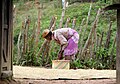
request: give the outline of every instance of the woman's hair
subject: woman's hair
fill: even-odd
[[[50,32],[45,36],[45,38],[52,35],[52,31],[48,31]]]

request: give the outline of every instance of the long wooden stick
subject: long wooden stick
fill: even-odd
[[[24,56],[27,50],[27,30],[28,22],[28,18],[26,18],[25,21],[24,29],[23,38],[23,53],[22,51],[23,55]]]
[[[49,53],[48,55],[50,48],[50,41],[46,40],[45,40],[41,48],[40,47],[40,52],[38,53],[38,57],[40,55],[41,51],[43,51],[42,56],[42,61],[44,61],[44,57],[45,55],[47,59],[49,56],[48,57]],[[54,22],[50,29],[51,31],[54,30],[56,22],[56,18],[54,16],[53,18]],[[48,63],[48,60],[47,61]]]
[[[29,47],[28,44],[29,46],[28,41],[28,33],[30,25],[30,19],[28,15],[27,17],[27,22],[26,20],[27,26],[25,31],[26,37],[26,51],[27,53]]]
[[[99,46],[100,48],[102,45],[104,34],[104,33],[103,31],[100,39]]]
[[[116,35],[115,37],[112,45],[112,49],[110,55],[110,68],[113,69],[114,69],[113,64],[114,66],[113,58],[114,60],[113,55],[113,54],[116,42]]]
[[[48,44],[48,41],[46,40],[44,40],[43,44],[42,44],[40,49],[37,55],[37,57],[39,57],[43,49],[43,47],[44,49],[47,42]],[[51,28],[48,29],[53,30],[53,24],[55,25],[55,21],[55,17],[52,17],[50,24]],[[51,25],[52,25],[52,26],[51,27]],[[53,23],[53,22],[54,22],[54,23]]]
[[[57,19],[57,17],[53,16],[52,17],[50,21],[49,29],[51,30],[52,25],[53,26],[55,19]]]
[[[66,28],[67,28],[70,21],[70,18],[68,17],[64,26]]]
[[[74,18],[72,23],[72,27],[74,30],[76,23],[76,18]]]
[[[40,2],[36,4],[39,6],[37,6],[38,12],[38,24],[36,32],[36,37],[35,42],[36,40],[36,47],[38,45],[40,32],[40,27],[41,15],[41,11]]]
[[[88,24],[90,17],[92,5],[92,4],[91,2],[89,9],[87,18],[86,23],[84,29],[84,35],[82,36],[86,35],[86,32]]]
[[[17,50],[18,48],[17,52],[18,50],[17,55],[18,55],[17,58],[17,62],[18,64],[21,57],[21,55],[20,51],[21,53],[20,48],[20,41],[22,33],[23,33],[24,23],[22,21],[22,27],[19,34],[17,44]]]
[[[80,26],[79,35],[79,40],[80,38],[79,43],[80,43],[79,54],[78,53],[80,59],[80,55],[82,50],[82,45],[83,45],[82,41],[83,41],[81,37],[82,37],[83,26],[85,19],[86,18],[83,18]]]
[[[107,37],[105,45],[105,49],[106,47],[108,50],[110,41],[111,34],[112,22],[111,20],[109,27],[109,29],[107,33]]]
[[[65,0],[64,5],[62,11],[61,20],[60,18],[59,28],[62,28],[63,21],[64,19],[66,6],[66,0]]]
[[[80,46],[81,44],[79,53],[81,56],[82,52],[82,46],[84,42],[83,42],[85,34],[86,36],[86,31],[90,17],[91,10],[92,6],[92,4],[91,2],[90,7],[88,13],[87,19],[86,22],[84,29],[83,33],[82,31],[80,37],[80,43],[81,41]],[[84,27],[82,26],[80,27],[83,27],[79,29],[81,29]],[[84,18],[83,21],[85,20]],[[84,35],[83,36],[83,34],[84,34]]]
[[[92,5],[92,4],[91,2],[89,9],[88,15],[86,23],[85,28],[87,28],[90,17]]]
[[[94,30],[95,30],[97,22],[98,22],[99,17],[101,9],[99,9],[96,16],[95,20],[92,27],[87,40],[82,51],[81,55],[83,55],[84,52],[86,48],[87,48],[91,38]]]
[[[43,56],[46,56],[46,58],[49,58],[48,54],[49,56],[50,45],[50,41],[47,41],[46,46],[45,44],[44,50],[42,57],[43,58],[45,58]],[[54,18],[54,22],[50,29],[52,32],[54,30],[56,22],[56,18]],[[43,60],[44,60],[45,59],[43,59]],[[48,63],[48,60],[47,61]]]

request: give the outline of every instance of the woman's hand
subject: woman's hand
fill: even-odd
[[[64,59],[63,58],[63,51],[61,49],[60,52],[58,54],[58,60]]]

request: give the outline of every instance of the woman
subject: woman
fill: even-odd
[[[47,29],[44,30],[42,34],[42,37],[50,41],[53,40],[57,42],[59,45],[60,43],[61,48],[58,55],[58,59],[61,60],[63,57],[63,53],[64,55],[65,60],[74,60],[75,59],[75,55],[78,51],[78,47],[79,35],[76,31],[70,28],[62,28],[60,29],[56,29],[58,30],[51,31]]]

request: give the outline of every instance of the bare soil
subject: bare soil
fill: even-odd
[[[22,78],[29,79],[46,79],[50,80],[59,79],[70,79],[68,80],[72,79],[76,80],[95,79],[105,79],[103,78],[108,79],[116,79],[116,70],[103,70],[87,69],[78,69],[74,70],[72,69],[68,70],[64,69],[49,69],[37,67],[27,67],[23,66],[25,67],[19,66],[13,66],[13,77],[16,78],[20,78],[24,79]]]
[[[14,80],[0,80],[0,84],[116,84],[116,71],[114,70],[103,70],[87,69],[88,70],[83,69],[79,69],[75,70],[71,69],[70,70],[58,69],[49,69],[37,67],[27,67],[17,66],[13,66],[13,76]]]
[[[116,84],[116,80],[114,79],[105,79],[97,80],[99,79],[95,80],[36,80],[22,79],[18,79],[16,80],[21,82],[21,84]]]
[[[28,79],[14,79],[16,80],[8,81],[9,80],[5,81],[6,80],[2,81],[4,80],[0,81],[0,84],[116,84],[116,79],[102,79],[88,80],[42,80]]]

